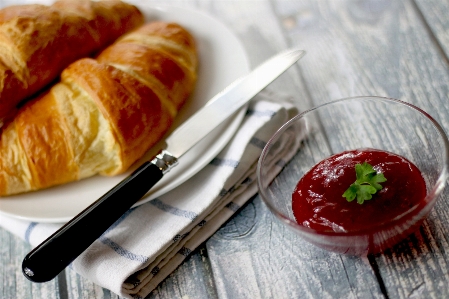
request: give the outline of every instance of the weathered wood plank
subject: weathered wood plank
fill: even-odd
[[[252,68],[254,68],[265,60],[279,52],[288,48],[289,46],[288,42],[284,36],[278,20],[272,11],[270,1],[264,0],[256,1],[200,1],[198,8],[208,13],[225,24],[238,36],[246,51]],[[293,66],[271,84],[268,88],[281,94],[290,96],[294,104],[298,106],[301,111],[310,107],[310,101],[306,88],[301,81],[299,74],[304,58],[302,58],[297,64]]]
[[[363,298],[382,298],[382,294],[375,275],[368,261],[332,253],[319,249],[303,241],[274,219],[258,197],[249,204],[234,218],[207,242],[208,253],[210,257],[219,295],[223,298],[332,298],[336,297]],[[273,16],[273,9],[281,7],[289,10],[288,6],[302,3],[298,1],[278,1],[274,2],[260,1],[254,2],[246,1],[237,3],[231,2],[213,2],[211,11],[220,13],[219,17],[238,33],[247,48],[252,61],[256,64],[281,49],[273,48],[273,44],[285,48],[293,44],[286,37],[285,32],[291,29],[291,16]],[[314,59],[309,56],[311,50],[307,49],[309,52],[299,63],[297,67],[270,87],[275,91],[295,96],[296,103],[300,108],[309,107],[308,86],[303,86],[300,72],[307,78],[304,66]],[[259,17],[248,20],[249,13]],[[322,74],[327,68],[314,70]],[[296,43],[304,48],[307,44]]]
[[[215,283],[212,276],[207,254],[206,247],[202,246],[196,250],[166,279],[159,285],[157,289],[150,294],[147,298],[161,299],[178,298],[217,298],[217,294],[215,288]]]
[[[31,248],[20,239],[1,228],[0,229],[0,298],[5,299],[14,299],[19,298],[28,299],[37,298],[60,299],[60,291],[58,282],[58,278],[49,282],[40,284],[35,284],[27,280],[21,271],[21,266],[23,258],[29,251]]]
[[[448,63],[449,51],[449,36],[448,32],[449,26],[449,18],[447,17],[447,13],[449,10],[449,2],[446,0],[415,0],[415,2],[419,11],[422,15],[424,17],[425,21],[432,33],[435,37],[439,46],[445,54],[446,59],[446,63]]]
[[[292,44],[299,44],[310,50],[308,60],[303,61],[303,74],[313,100],[317,104],[339,98],[360,95],[377,95],[395,97],[420,106],[436,118],[448,130],[448,69],[440,52],[435,46],[426,26],[412,2],[408,1],[337,1],[332,3],[324,1],[297,2],[291,1],[287,3],[278,1],[275,8],[282,19],[288,20],[289,29],[287,33]],[[380,277],[386,289],[387,295],[393,298],[404,298],[410,296],[442,298],[448,296],[448,288],[442,287],[448,283],[448,271],[447,242],[449,234],[446,223],[448,219],[448,191],[446,191],[426,222],[419,232],[384,254],[375,256]]]
[[[363,259],[340,255],[319,249],[299,238],[271,215],[258,197],[250,203],[233,219],[207,242],[208,250],[213,267],[218,290],[221,298],[383,298],[382,294],[367,259]]]

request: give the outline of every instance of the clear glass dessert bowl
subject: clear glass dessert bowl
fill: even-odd
[[[415,231],[430,212],[446,183],[449,153],[449,142],[444,130],[432,117],[422,110],[410,104],[394,99],[378,97],[356,97],[332,101],[297,115],[280,128],[267,143],[259,159],[257,172],[259,191],[262,199],[274,215],[304,239],[322,248],[341,253],[360,255],[380,252],[399,242]],[[373,164],[377,175],[385,171],[386,182],[380,182],[384,186],[363,203],[359,203],[359,192],[355,200],[351,201],[344,197],[341,190],[335,193],[337,204],[326,202],[326,198],[316,190],[305,191],[298,196],[299,181],[305,181],[305,177],[313,178],[310,170],[324,160],[341,160],[341,153],[361,152],[371,150],[395,154],[416,166],[420,173],[423,189],[422,195],[418,201],[408,201],[404,191],[415,187],[405,175],[393,169],[388,173],[386,169],[391,163],[387,161]],[[319,189],[345,171],[337,169],[333,171],[317,169],[314,175],[323,177],[322,183],[316,183]],[[298,198],[303,197],[304,205],[292,205],[293,193]],[[397,190],[389,199],[379,199],[390,190]],[[305,222],[299,215],[306,212],[314,215]],[[320,203],[312,207],[306,207],[307,203],[316,201]],[[359,178],[354,169],[345,172],[353,171],[354,181]],[[393,176],[407,178],[399,183]],[[324,210],[328,211],[329,217],[320,215]],[[312,199],[306,198],[305,193],[313,194]],[[285,164],[279,163],[284,157],[278,155],[285,155]],[[348,212],[348,207],[355,210],[352,214]],[[351,226],[345,226],[348,220],[352,221]],[[355,162],[346,168],[352,169]],[[342,191],[350,186],[346,183]],[[321,225],[316,227],[315,222]]]

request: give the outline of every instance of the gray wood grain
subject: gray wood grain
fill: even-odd
[[[207,242],[207,248],[211,261],[218,292],[221,298],[336,298],[348,296],[352,298],[379,298],[383,296],[369,261],[330,253],[319,249],[303,241],[276,221],[257,197],[236,218],[232,223],[226,226]],[[258,2],[256,7],[247,2],[236,9],[229,9],[230,3],[214,2],[214,11],[231,12],[229,26],[239,33],[253,59],[262,61],[266,55],[267,48],[255,47],[254,45],[278,43],[289,47],[289,40],[284,32],[292,30],[291,15],[273,15],[273,9],[285,8],[290,14],[292,5],[302,5],[297,1],[281,2]],[[308,88],[303,85],[301,76],[299,80],[295,79],[288,81],[284,78],[285,85],[281,86],[269,86],[279,92],[287,91],[294,95],[297,105],[301,108],[310,106]],[[306,49],[308,53],[297,66],[306,80],[309,73],[305,73],[304,68],[316,62],[311,55],[312,50]],[[251,219],[254,223],[250,231],[242,234],[224,234],[222,230],[229,231],[228,226],[232,225],[244,231]],[[245,15],[254,13],[260,17],[248,24]],[[315,73],[322,74],[322,70],[317,69]]]
[[[172,274],[159,285],[157,289],[150,294],[147,298],[189,298],[217,298],[214,282],[210,268],[209,258],[204,245],[193,252],[193,254],[186,259],[183,264],[178,267]]]
[[[37,298],[60,299],[60,293],[58,278],[47,283],[39,284],[34,284],[27,280],[21,271],[21,265],[23,257],[28,253],[31,248],[20,239],[0,228],[0,298],[5,299],[11,299],[22,298],[24,299]]]
[[[378,286],[377,281],[367,259],[344,256],[319,249],[301,239],[289,230],[269,213],[258,196],[242,210],[242,212],[210,239],[207,243],[209,255],[211,258],[220,298],[383,298],[382,294]],[[242,221],[238,219],[253,212],[255,223],[251,230],[242,235],[230,235],[227,231],[229,225],[238,226]]]
[[[449,1],[427,0],[415,0],[414,2],[416,3],[418,12],[421,14],[425,21],[434,38],[435,38],[436,46],[440,47],[446,57],[445,62],[447,65],[449,54],[449,36],[448,32],[449,24],[449,20],[447,17],[447,11],[449,11]]]
[[[378,95],[395,97],[417,105],[423,108],[436,118],[447,129],[447,92],[448,70],[440,51],[433,44],[432,38],[427,29],[427,25],[410,1],[338,1],[330,5],[324,1],[309,2],[307,6],[304,2],[289,2],[289,7],[280,5],[276,8],[280,16],[289,20],[290,29],[288,35],[293,44],[303,44],[310,49],[311,58],[303,62],[303,73],[314,102],[318,104],[333,99],[358,95]],[[448,259],[445,246],[448,238],[447,221],[447,190],[423,227],[418,233],[387,252],[376,256],[374,268],[379,272],[380,284],[386,288],[386,295],[393,298],[419,297],[424,298],[442,298],[448,296],[448,287],[447,267]]]

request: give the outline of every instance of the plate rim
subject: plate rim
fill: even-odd
[[[140,3],[142,4],[134,4],[144,13],[146,20],[149,16],[145,15],[145,10],[150,9],[156,11],[160,14],[166,14],[165,10],[173,14],[175,9],[179,12],[187,12],[191,14],[201,15],[204,18],[206,18],[228,32],[229,36],[235,41],[237,46],[240,47],[240,54],[245,62],[246,63],[242,67],[244,74],[249,73],[250,69],[248,54],[245,50],[241,41],[234,32],[229,29],[225,24],[203,11],[197,9],[181,7],[172,5],[162,4]],[[7,200],[7,197],[0,199],[0,215],[3,215],[17,219],[42,223],[63,223],[68,221],[78,213],[74,212],[72,216],[53,217],[47,216],[31,216],[12,213],[2,210],[1,205],[2,201]],[[247,105],[246,105],[232,116],[227,122],[232,124],[232,132],[225,142],[220,146],[215,148],[212,154],[210,154],[212,160],[226,145],[235,133],[244,117]],[[147,196],[137,202],[134,206],[138,206],[166,193],[172,190],[189,179],[206,166],[208,163],[203,163],[199,168],[186,178],[182,180],[174,186],[160,192],[153,196]],[[87,178],[79,181],[89,180],[91,178]],[[131,172],[127,171],[125,177]],[[173,22],[178,22],[178,20],[173,20]],[[32,194],[30,191],[26,194]],[[32,191],[37,192],[44,190]],[[226,84],[221,88],[225,88]],[[238,78],[237,77],[232,79],[234,80]]]

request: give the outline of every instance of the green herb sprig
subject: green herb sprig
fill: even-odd
[[[346,198],[348,202],[350,202],[357,198],[357,202],[362,205],[364,201],[371,199],[373,194],[382,189],[381,183],[386,181],[385,176],[381,173],[377,173],[373,166],[366,162],[355,165],[356,177],[356,181],[344,192],[342,196]]]

